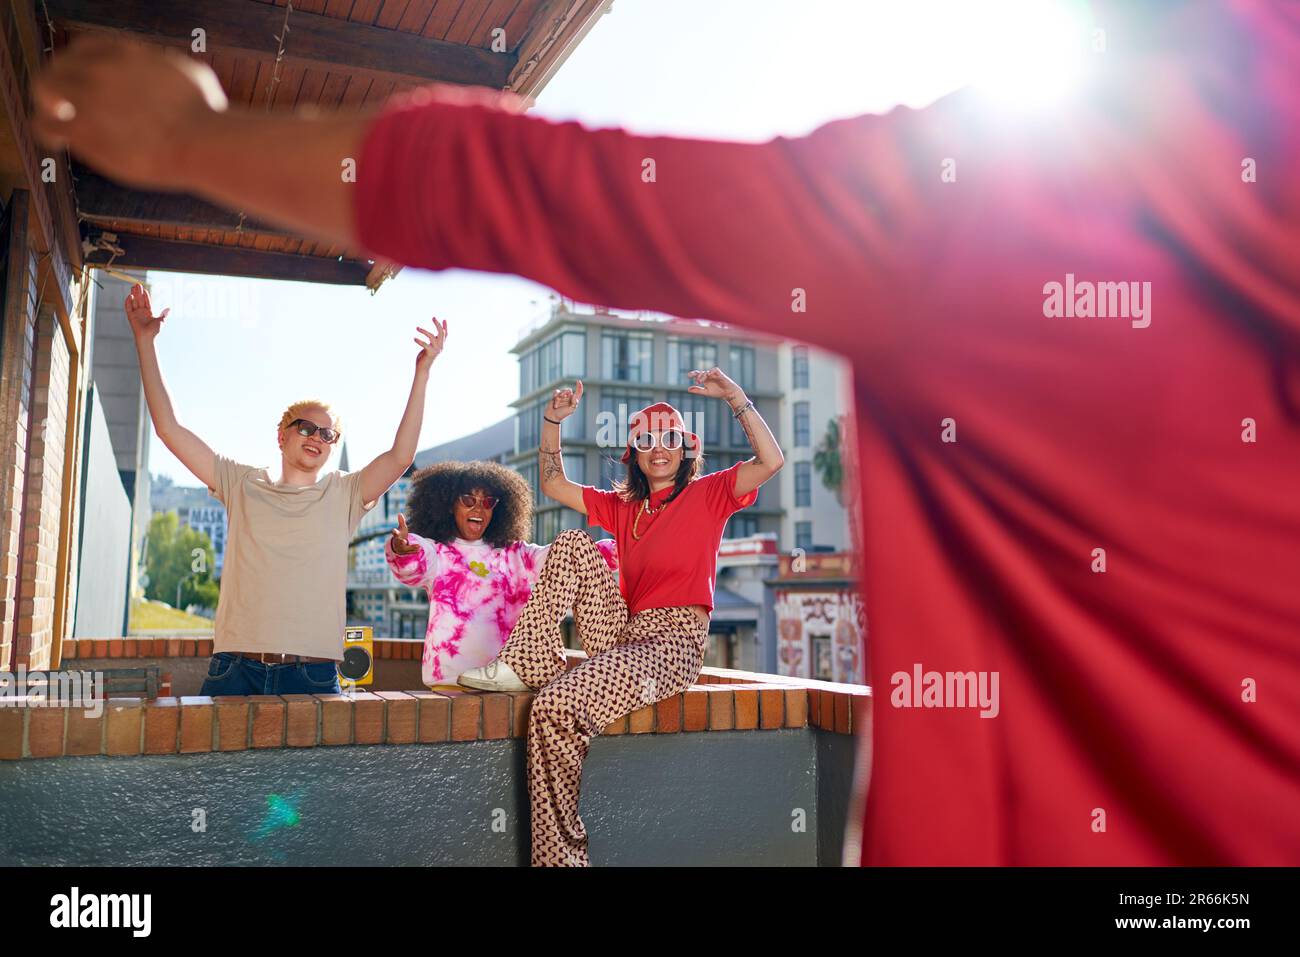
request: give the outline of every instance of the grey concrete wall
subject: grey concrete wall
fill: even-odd
[[[131,554],[132,516],[131,503],[122,484],[98,387],[92,385],[88,399],[85,445],[85,464],[82,480],[79,559],[73,638],[122,634],[125,628]]]
[[[526,865],[529,815],[522,740],[407,746],[325,747],[176,756],[84,757],[0,762],[0,865]],[[585,767],[580,811],[588,830],[592,865],[795,865],[837,864],[852,757],[851,737],[804,729],[596,737]],[[195,809],[203,809],[207,829],[195,830]]]

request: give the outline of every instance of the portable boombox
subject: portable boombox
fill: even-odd
[[[340,683],[349,686],[371,685],[373,681],[373,665],[374,659],[373,632],[371,627],[350,627],[345,629],[343,658],[338,667]]]

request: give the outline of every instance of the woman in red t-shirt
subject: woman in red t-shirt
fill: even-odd
[[[655,403],[632,416],[622,460],[627,466],[626,478],[608,492],[567,480],[560,447],[560,423],[576,410],[583,388],[556,390],[545,412],[539,456],[542,491],[615,535],[622,566],[619,585],[590,537],[582,530],[565,531],[555,539],[530,597],[497,661],[461,674],[460,684],[493,691],[539,690],[531,709],[527,741],[533,865],[587,865],[587,834],[577,812],[582,766],[592,738],[621,715],[685,691],[698,677],[706,650],[718,548],[728,516],[756,500],[758,487],[781,468],[784,458],[772,433],[738,385],[717,368],[689,372],[693,384],[688,391],[725,400],[745,431],[756,456],[727,469],[703,476],[701,440],[685,428],[680,412],[666,403]],[[558,622],[570,611],[588,660],[568,671]]]

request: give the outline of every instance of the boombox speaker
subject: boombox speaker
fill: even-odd
[[[350,685],[369,685],[373,683],[373,666],[374,656],[372,627],[350,627],[345,629],[343,658],[338,669],[341,682]]]

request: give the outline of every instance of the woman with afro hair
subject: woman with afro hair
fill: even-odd
[[[427,686],[456,688],[459,674],[495,660],[529,597],[550,546],[527,543],[534,508],[530,488],[518,472],[496,463],[446,461],[427,466],[414,474],[405,516],[401,514],[385,548],[387,561],[396,578],[407,586],[425,588],[431,608],[422,657],[422,680]],[[616,569],[613,540],[600,543],[601,554],[611,569]]]

